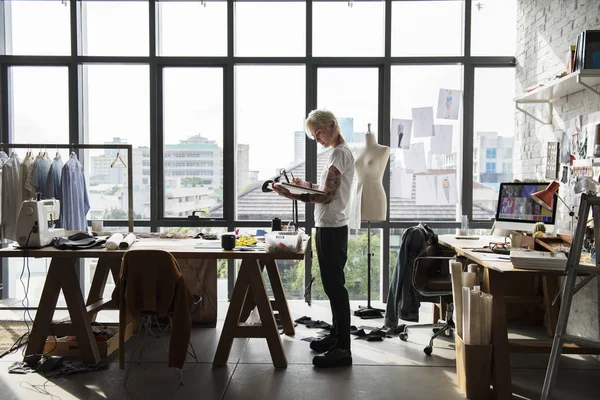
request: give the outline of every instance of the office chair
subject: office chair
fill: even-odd
[[[433,302],[447,305],[445,319],[440,321],[428,324],[423,324],[405,325],[398,338],[406,342],[408,338],[408,330],[416,328],[432,328],[435,334],[430,338],[429,345],[424,348],[424,353],[431,356],[433,349],[433,341],[439,336],[444,333],[451,335],[455,325],[453,319],[452,286],[451,277],[449,271],[449,260],[456,260],[455,255],[451,252],[441,250],[436,243],[428,247],[426,254],[415,258],[413,266],[412,283],[412,287],[415,292],[419,294],[421,302]]]
[[[201,298],[191,294],[184,281],[180,267],[176,260],[169,252],[162,250],[128,250],[123,257],[119,281],[117,286],[119,310],[119,367],[124,370],[124,342],[125,328],[130,319],[139,319],[143,337],[139,351],[137,364],[134,360],[135,352],[131,353],[130,360],[124,384],[132,374],[135,364],[139,365],[143,357],[157,339],[169,358],[169,367],[175,367],[175,371],[180,380],[180,384],[184,385],[181,370],[188,354],[198,362],[196,353],[190,340],[191,322],[190,310],[201,302]],[[159,338],[171,335],[169,352]],[[160,320],[165,320],[161,327]]]

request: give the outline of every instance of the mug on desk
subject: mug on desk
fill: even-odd
[[[92,232],[103,232],[103,221],[101,220],[92,220],[91,223],[91,228]]]

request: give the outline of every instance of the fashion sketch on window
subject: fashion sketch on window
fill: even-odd
[[[410,148],[411,140],[412,124],[412,120],[408,119],[392,119],[391,138],[391,147],[395,148],[408,150]]]
[[[446,175],[436,175],[437,195],[437,204],[443,205],[444,204],[457,204],[458,200],[457,192],[456,179],[456,174],[448,174]]]
[[[462,90],[440,89],[438,100],[438,105],[437,110],[436,117],[440,119],[445,119],[458,120],[459,112],[459,108],[462,97]]]

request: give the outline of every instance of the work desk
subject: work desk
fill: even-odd
[[[48,336],[76,335],[83,361],[87,363],[99,363],[100,357],[91,325],[100,310],[116,308],[111,299],[102,298],[109,272],[118,281],[122,257],[127,250],[107,250],[103,248],[78,250],[60,250],[50,246],[39,249],[20,249],[9,247],[0,250],[0,257],[18,257],[51,258],[50,264],[30,336],[25,355],[42,354]],[[201,241],[194,239],[138,239],[130,249],[159,249],[171,252],[175,257],[209,259],[240,259],[241,263],[221,335],[213,362],[214,366],[226,366],[234,338],[239,337],[266,338],[274,366],[284,368],[288,365],[272,310],[277,310],[281,318],[284,334],[293,335],[295,331],[287,303],[276,260],[303,260],[308,241],[303,242],[303,249],[296,253],[267,253],[263,250],[244,251],[194,247]],[[83,258],[99,258],[87,300],[83,298],[75,268],[77,261]],[[61,288],[62,289],[71,321],[52,322]],[[247,326],[243,323],[255,305],[258,310],[262,325]],[[266,268],[275,300],[269,300],[262,272]]]
[[[508,256],[502,256],[507,259],[500,259],[501,256],[489,256],[488,253],[474,252],[473,249],[482,248],[492,242],[504,242],[504,236],[480,236],[478,240],[466,239],[456,239],[456,235],[438,235],[440,245],[453,249],[460,256],[483,267],[483,291],[493,296],[492,315],[493,375],[494,392],[497,399],[512,399],[512,389],[509,353],[513,352],[538,353],[549,353],[551,349],[551,342],[542,342],[528,339],[512,340],[508,339],[506,304],[510,299],[505,296],[505,290],[518,276],[534,275],[541,276],[545,311],[547,319],[547,328],[550,338],[554,335],[560,304],[553,305],[552,301],[558,286],[558,277],[565,274],[561,272],[518,269],[514,267]],[[563,353],[572,353],[591,354],[591,350],[576,346],[565,347]]]

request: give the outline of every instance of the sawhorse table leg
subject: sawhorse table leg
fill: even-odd
[[[213,366],[223,366],[227,363],[234,338],[266,338],[274,366],[280,368],[287,368],[287,361],[277,327],[270,302],[262,276],[263,267],[258,259],[243,259],[237,278],[219,342],[213,362]],[[248,325],[240,321],[244,304],[250,303],[256,304],[261,320],[261,325]],[[275,295],[279,297],[284,292],[281,286],[281,292]],[[279,287],[273,291],[279,291]],[[271,280],[272,271],[269,275]],[[277,286],[271,282],[272,286]]]

